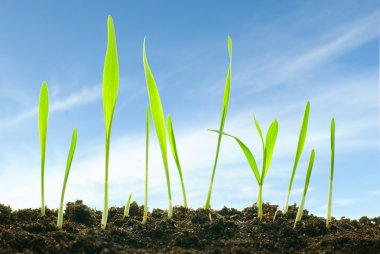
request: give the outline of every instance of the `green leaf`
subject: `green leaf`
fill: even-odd
[[[164,115],[161,101],[160,97],[155,80],[150,68],[146,54],[145,39],[144,37],[143,48],[143,60],[145,76],[150,104],[153,121],[159,143],[160,144],[161,152],[165,170],[167,185],[168,189],[169,205],[169,217],[171,217],[172,210],[171,205],[172,200],[171,195],[170,181],[168,163],[167,153],[166,132]]]
[[[255,176],[257,181],[259,184],[259,186],[261,181],[260,178],[260,174],[257,165],[256,161],[253,155],[249,149],[241,140],[234,136],[224,132],[221,132],[217,130],[209,130],[211,131],[222,134],[223,135],[234,138],[239,145],[245,156]]]
[[[107,137],[109,136],[113,118],[116,102],[118,94],[119,82],[119,70],[117,50],[116,39],[115,31],[113,21],[111,16],[108,16],[108,41],[103,73],[103,83],[102,90],[103,102],[103,106],[105,121],[106,133]]]
[[[61,195],[59,211],[58,210],[57,226],[58,228],[62,228],[63,218],[63,208],[65,192],[69,175],[72,163],[73,157],[75,152],[77,140],[77,130],[78,129],[74,128],[72,135],[71,143],[69,151],[67,160],[66,167],[63,184]]]
[[[108,15],[108,38],[107,47],[104,65],[103,78],[102,90],[103,102],[103,107],[105,123],[106,144],[105,145],[105,176],[104,199],[104,204],[101,225],[103,229],[106,227],[108,214],[108,177],[109,159],[110,141],[112,124],[115,107],[118,94],[119,82],[119,69],[117,51],[115,30],[114,27],[112,17]]]
[[[222,108],[221,118],[219,130],[221,133],[224,129],[228,108],[230,92],[231,80],[232,57],[232,40],[230,36],[228,36],[227,44],[228,44],[229,63],[228,68],[225,85],[223,101]],[[209,209],[210,207],[212,190],[213,186],[214,178],[219,155],[220,147],[222,138],[222,134],[220,133],[219,133],[216,152],[214,162],[211,178],[210,182],[209,189],[204,207],[205,209]]]
[[[292,185],[296,171],[304,146],[305,143],[308,126],[309,113],[310,109],[310,102],[308,101],[306,106],[305,109],[302,123],[301,128],[299,135],[297,149],[295,158],[292,171],[290,180],[288,188],[288,192],[286,201],[284,209],[284,213],[286,213],[288,209],[288,205],[290,196],[291,188],[292,190]]]
[[[271,163],[272,158],[276,141],[278,132],[278,124],[277,120],[274,120],[271,124],[268,130],[266,137],[265,143],[264,160],[264,172],[263,172],[261,180],[262,180],[261,184],[263,184],[266,175],[268,170]]]
[[[49,102],[48,93],[48,87],[45,81],[43,83],[40,90],[39,105],[39,117],[38,122],[40,142],[41,158],[41,215],[44,216],[45,214],[44,190],[44,180],[45,164],[46,142],[48,123]]]
[[[256,128],[258,132],[262,143],[262,148],[264,154],[265,149],[264,140],[262,132],[259,124],[255,116],[254,115],[254,120]]]
[[[184,207],[187,208],[187,200],[185,187],[183,178],[182,171],[179,159],[177,150],[176,143],[173,126],[172,125],[172,121],[170,115],[168,115],[167,120],[168,134],[171,148],[172,154],[176,164],[180,178],[182,191],[184,202]]]
[[[304,188],[303,193],[301,200],[301,201],[297,214],[294,225],[295,228],[297,222],[298,222],[301,220],[303,211],[308,188],[311,175],[314,162],[315,154],[315,153],[314,149],[313,149],[310,156],[308,168],[306,176]]]

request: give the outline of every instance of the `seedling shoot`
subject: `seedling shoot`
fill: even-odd
[[[40,142],[41,158],[41,216],[45,216],[45,212],[44,189],[44,181],[45,163],[46,143],[48,124],[49,103],[48,92],[48,87],[46,82],[43,82],[43,83],[40,90],[39,105],[39,117],[38,121],[39,133]]]
[[[105,59],[103,75],[102,93],[103,99],[103,107],[105,123],[105,174],[104,197],[104,204],[101,225],[103,229],[106,227],[108,214],[108,185],[109,155],[110,145],[111,131],[114,112],[118,93],[119,83],[119,69],[117,51],[116,39],[114,26],[113,21],[111,16],[108,16],[108,42],[106,54]]]
[[[334,118],[332,118],[331,123],[331,157],[330,174],[329,189],[328,200],[327,215],[326,222],[326,226],[329,227],[330,225],[331,219],[332,199],[333,178],[334,174],[334,167],[335,147],[335,122]]]
[[[311,153],[307,172],[305,182],[304,188],[302,196],[300,205],[298,209],[297,215],[295,220],[294,227],[296,227],[296,224],[301,220],[304,208],[305,201],[309,184],[310,179],[314,162],[315,154],[314,148]]]
[[[127,202],[124,209],[124,218],[127,217],[129,217],[130,204],[131,202],[132,194],[130,194],[128,198]]]
[[[211,205],[211,198],[214,179],[216,170],[219,153],[222,137],[222,133],[224,129],[227,114],[229,101],[230,89],[231,84],[232,52],[232,40],[230,36],[229,35],[227,41],[228,46],[229,62],[227,73],[226,81],[225,84],[223,101],[222,108],[221,119],[220,123],[218,139],[217,146],[212,173],[208,192],[206,200],[204,207],[206,209],[210,209]]]
[[[160,147],[161,151],[162,158],[164,166],[167,186],[168,196],[169,201],[168,216],[171,219],[173,211],[172,204],[172,199],[170,181],[167,152],[166,134],[165,121],[164,114],[160,97],[156,83],[152,72],[150,68],[146,54],[145,44],[145,40],[144,38],[143,47],[143,60],[145,76],[147,86],[148,94],[151,110],[153,121]]]
[[[149,146],[150,126],[150,106],[147,107],[146,118],[146,144],[145,163],[145,186],[144,205],[144,212],[142,224],[144,224],[147,222],[148,214],[148,170]]]
[[[182,193],[183,194],[184,206],[186,208],[188,207],[186,193],[184,182],[183,178],[182,171],[179,159],[176,146],[176,142],[174,132],[174,130],[172,125],[172,121],[170,115],[169,115],[167,119],[168,134],[170,143],[171,149],[178,171],[181,183]]]
[[[77,140],[77,130],[75,127],[72,134],[71,144],[67,160],[66,168],[64,178],[62,190],[61,195],[60,204],[58,212],[57,226],[58,228],[62,228],[63,218],[63,213],[64,197],[68,179],[74,154],[75,152]]]

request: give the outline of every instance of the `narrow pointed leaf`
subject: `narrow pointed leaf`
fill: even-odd
[[[42,85],[41,87],[39,101],[39,111],[38,122],[40,142],[41,158],[41,215],[44,216],[45,214],[44,188],[44,182],[45,162],[46,146],[46,142],[48,123],[49,102],[48,93],[48,87],[45,81]]]
[[[265,144],[265,148],[264,155],[265,153],[264,160],[264,171],[262,177],[262,185],[268,170],[271,163],[272,158],[276,141],[278,132],[278,123],[276,120],[272,122],[269,128],[266,137]]]
[[[171,217],[172,215],[172,200],[171,195],[170,180],[168,164],[167,152],[166,133],[165,122],[162,104],[156,83],[152,72],[150,68],[146,54],[145,41],[144,37],[143,48],[143,62],[146,82],[148,93],[149,100],[153,121],[157,136],[160,146],[165,172],[167,184],[168,191],[169,203],[168,216]]]
[[[103,84],[102,89],[103,103],[103,107],[105,120],[106,132],[107,136],[109,136],[110,131],[112,123],[114,111],[118,94],[119,82],[119,70],[117,50],[116,39],[115,31],[113,21],[111,15],[108,18],[108,38],[107,49],[106,53],[103,74]]]
[[[255,116],[254,115],[254,120],[256,128],[259,134],[262,144],[263,153],[264,153],[265,147],[263,135],[259,124]]]
[[[167,119],[167,123],[168,133],[172,154],[176,164],[180,178],[182,191],[184,202],[184,207],[188,208],[187,207],[187,200],[185,187],[182,173],[182,169],[180,163],[176,145],[176,143],[173,126],[172,125],[172,121],[170,115],[168,115]]]
[[[260,174],[257,165],[256,161],[253,155],[249,149],[241,140],[234,136],[224,132],[221,132],[217,130],[209,130],[232,138],[234,138],[239,145],[245,156],[255,176],[258,183],[260,184]]]

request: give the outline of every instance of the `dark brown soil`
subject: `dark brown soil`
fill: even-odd
[[[294,220],[296,215],[296,206],[291,206],[287,215],[278,214],[274,223],[273,216],[277,207],[265,203],[263,220],[259,221],[257,217],[257,210],[255,206],[246,208],[241,211],[231,208],[224,208],[218,211],[199,209],[195,210],[178,207],[174,208],[174,214],[172,219],[168,219],[166,211],[154,209],[145,225],[141,224],[143,212],[143,207],[132,202],[130,210],[130,217],[123,219],[123,208],[110,208],[108,223],[106,230],[100,229],[101,212],[89,208],[80,201],[74,203],[68,203],[65,212],[63,230],[56,229],[57,210],[46,209],[46,217],[40,217],[38,209],[28,209],[13,211],[7,206],[0,205],[0,253],[137,253],[367,253],[380,253],[380,217],[370,219],[363,217],[359,220],[342,219],[333,221],[331,226],[328,230],[325,225],[325,219],[311,215],[306,210],[300,223],[293,229]]]

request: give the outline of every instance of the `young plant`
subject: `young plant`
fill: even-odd
[[[183,179],[181,166],[180,164],[176,146],[176,142],[175,138],[174,131],[172,124],[172,121],[170,115],[169,115],[167,119],[168,134],[170,143],[171,149],[178,171],[180,178],[182,190],[183,197],[184,203],[184,207],[186,208],[188,207],[186,193],[185,187]]]
[[[148,214],[148,166],[149,144],[150,124],[150,106],[147,107],[146,118],[146,151],[145,162],[146,166],[145,171],[145,193],[144,208],[144,212],[142,224],[144,224],[147,222]]]
[[[293,182],[297,167],[300,158],[302,153],[306,138],[307,131],[308,127],[308,123],[310,107],[310,102],[308,101],[305,109],[301,128],[299,136],[296,154],[295,158],[292,172],[289,184],[287,196],[284,208],[283,210],[284,214],[286,214],[288,210],[288,205]]]
[[[327,217],[326,222],[326,226],[328,227],[330,226],[331,218],[332,198],[333,177],[334,173],[334,166],[335,146],[335,123],[334,118],[332,118],[331,123],[331,157],[330,174],[329,191],[328,200]]]
[[[106,227],[108,214],[108,180],[109,158],[111,131],[114,112],[118,93],[119,83],[119,69],[117,51],[116,39],[114,26],[113,21],[111,16],[108,16],[108,38],[107,49],[105,57],[103,76],[102,92],[103,100],[103,107],[105,123],[105,174],[104,197],[104,205],[101,223],[101,227],[104,229]]]
[[[272,159],[278,132],[278,122],[275,120],[272,122],[267,132],[265,143],[264,140],[263,135],[260,127],[258,121],[254,117],[255,124],[260,137],[262,143],[263,155],[263,164],[261,174],[260,173],[255,159],[253,155],[249,149],[241,140],[234,136],[217,130],[211,130],[213,131],[234,138],[239,145],[243,152],[256,178],[257,182],[259,186],[259,190],[257,202],[258,212],[258,216],[261,220],[263,215],[262,202],[262,189],[266,175],[270,165]]]
[[[124,218],[127,217],[129,217],[130,204],[131,202],[132,194],[130,194],[128,198],[127,202],[124,209]]]
[[[314,162],[315,154],[314,148],[311,153],[307,172],[305,181],[304,190],[302,196],[301,201],[297,214],[294,225],[295,228],[298,221],[299,222],[301,220],[304,208],[305,201],[311,175]]]
[[[76,147],[77,139],[77,130],[78,129],[74,128],[69,152],[67,160],[66,168],[64,178],[62,190],[61,195],[60,204],[58,212],[57,226],[60,230],[62,228],[63,218],[63,211],[64,197],[67,183],[72,162]]]
[[[145,76],[147,87],[150,105],[153,121],[157,136],[160,146],[165,172],[167,185],[169,204],[168,213],[168,217],[171,218],[173,211],[172,204],[172,200],[168,162],[167,152],[166,133],[164,114],[159,93],[157,87],[154,77],[149,65],[146,54],[145,45],[145,39],[144,37],[143,48],[143,60]]]
[[[48,87],[46,82],[43,82],[43,83],[40,90],[39,105],[39,119],[38,123],[39,131],[40,144],[41,156],[41,216],[45,216],[45,212],[44,191],[44,180],[45,162],[46,142],[48,123],[49,102],[48,93]]]
[[[210,209],[211,205],[211,197],[213,185],[216,169],[219,153],[222,137],[222,133],[224,129],[228,108],[229,99],[231,82],[232,54],[232,41],[229,35],[228,37],[228,46],[229,62],[226,80],[225,84],[223,101],[222,108],[221,119],[220,123],[218,140],[215,158],[214,160],[214,164],[212,173],[208,192],[206,200],[204,207],[206,209]]]

